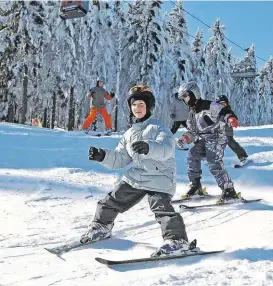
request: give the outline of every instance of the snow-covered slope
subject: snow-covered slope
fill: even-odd
[[[235,169],[231,166],[238,160],[228,147],[225,158],[226,167],[234,181],[236,189],[246,198],[264,198],[260,203],[183,212],[189,238],[197,238],[199,247],[204,250],[225,249],[226,253],[215,256],[190,258],[179,260],[145,264],[121,266],[110,269],[96,262],[94,258],[98,256],[114,259],[149,256],[162,242],[160,228],[149,209],[146,199],[127,212],[118,216],[114,229],[114,238],[67,253],[59,257],[45,251],[43,247],[49,247],[80,237],[92,219],[98,200],[111,190],[122,171],[113,172],[95,163],[88,161],[87,154],[89,145],[111,148],[116,146],[121,135],[100,138],[87,136],[78,132],[66,132],[62,130],[50,130],[5,123],[0,125],[0,280],[0,285],[30,286],[45,285],[67,286],[72,285],[134,285],[185,285],[189,286],[210,285],[273,285],[273,136],[273,125],[256,128],[240,128],[235,134],[237,139],[246,149],[254,163],[242,169]],[[177,150],[177,196],[185,191],[188,182],[186,174],[186,152]],[[204,163],[203,183],[211,194],[221,193]]]

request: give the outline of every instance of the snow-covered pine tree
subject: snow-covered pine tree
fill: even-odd
[[[229,51],[225,42],[225,36],[224,32],[225,30],[225,26],[221,24],[218,18],[210,29],[213,35],[209,40],[205,48],[205,57],[206,63],[209,73],[210,78],[209,83],[209,88],[207,92],[206,98],[213,100],[220,94],[226,94],[229,98],[230,92],[230,88],[232,85],[232,79],[230,74],[231,70],[230,63],[230,55]]]
[[[246,126],[254,126],[258,124],[259,112],[259,106],[258,83],[258,79],[250,77],[252,78],[238,78],[234,81],[234,85],[232,91],[230,100],[233,109],[238,116],[240,124]],[[247,54],[243,61],[253,65],[256,69],[256,64],[255,49],[253,44],[247,51]]]
[[[113,19],[111,16],[111,11],[109,3],[105,1],[91,1],[90,3],[91,7],[89,12],[85,18],[86,30],[81,37],[80,44],[84,46],[82,48],[89,59],[87,60],[88,66],[88,79],[86,79],[87,90],[96,85],[97,78],[100,76],[106,78],[105,86],[106,90],[110,91],[115,88],[116,80],[116,58],[115,40],[112,28],[113,23]],[[84,113],[82,117],[88,113],[89,105],[89,100],[83,99],[82,101]],[[98,115],[98,127],[100,130],[104,129],[102,118]],[[78,29],[83,29],[82,24]],[[85,95],[81,97],[86,97],[87,92],[85,92]]]
[[[269,82],[271,92],[272,100],[273,98],[273,58],[271,55],[269,59],[267,62],[266,61],[264,68],[266,69],[267,77],[267,78]],[[272,120],[271,122],[273,121],[273,117],[272,116]]]
[[[191,70],[193,78],[198,84],[200,86],[202,97],[203,99],[207,99],[208,95],[210,95],[209,89],[210,83],[210,76],[209,72],[207,68],[204,50],[203,43],[203,35],[202,30],[198,29],[192,42],[192,51],[193,55],[191,63]]]
[[[150,84],[152,77],[156,77],[153,73],[155,72],[155,64],[158,59],[158,53],[161,48],[161,27],[158,23],[159,11],[162,1],[148,1],[139,0],[134,3],[130,3],[128,12],[130,29],[127,36],[128,42],[128,46],[131,57],[130,67],[129,65],[130,81],[133,83],[141,83]]]
[[[185,81],[187,81],[192,78],[190,67],[191,57],[191,51],[190,47],[188,30],[185,17],[185,14],[183,10],[183,5],[181,0],[178,0],[175,6],[170,13],[170,19],[168,24],[169,32],[169,41],[172,45],[173,51],[172,50],[173,59],[174,63],[175,73],[173,81],[174,86],[179,86]]]
[[[43,127],[49,127],[49,99],[51,95],[48,89],[44,92],[41,91],[42,82],[44,76],[41,72],[44,50],[44,46],[47,40],[48,34],[48,21],[47,21],[49,12],[48,9],[53,5],[51,2],[37,1],[30,1],[25,3],[25,18],[21,20],[26,21],[25,27],[29,36],[32,47],[28,62],[28,71],[27,78],[28,82],[27,93],[27,98],[28,104],[34,112],[33,114],[28,113],[28,116],[31,120],[32,115],[37,116],[41,119],[43,119]],[[35,101],[38,105],[34,105]],[[22,111],[22,116],[24,113]]]
[[[18,53],[20,42],[21,42],[19,37],[17,37],[17,32],[19,28],[20,11],[20,7],[19,3],[5,2],[0,2],[0,61],[0,109],[1,119],[6,121],[13,122],[18,121],[18,100],[16,97],[16,93],[13,89],[16,85],[16,79],[15,75],[17,72],[16,62],[15,57],[20,55]]]
[[[191,70],[194,81],[195,80],[201,79],[205,65],[204,53],[203,48],[203,35],[202,31],[198,28],[198,30],[196,31],[194,39],[191,46],[193,55],[191,65]]]
[[[170,34],[169,25],[169,16],[166,12],[163,16],[162,33],[162,54],[160,55],[158,63],[160,67],[159,79],[158,84],[158,88],[160,96],[157,100],[157,109],[160,113],[160,118],[166,125],[171,126],[172,122],[170,116],[170,112],[168,107],[170,106],[171,100],[173,93],[178,91],[178,86],[175,86],[174,81],[173,83],[175,73],[177,68],[174,64],[173,57],[172,58],[173,52],[172,46],[169,42],[169,32]]]
[[[273,96],[273,58],[271,55],[269,59],[267,62],[266,62],[264,67],[265,67],[267,74],[267,78],[269,82],[271,91],[271,95]]]
[[[272,110],[272,97],[270,89],[270,85],[267,76],[267,71],[266,66],[265,66],[260,69],[259,76],[259,103],[258,105],[259,109],[259,113],[258,124],[261,125],[272,123],[271,118],[272,120],[272,114],[271,116]]]
[[[160,97],[160,91],[158,90],[160,78],[159,77],[160,70],[159,61],[162,50],[162,30],[159,19],[159,12],[162,2],[163,1],[147,1],[139,0],[133,3],[129,3],[128,17],[130,28],[127,35],[126,35],[130,61],[128,67],[129,81],[132,85],[138,83],[146,84],[152,87],[158,103],[160,102],[159,95]],[[156,114],[161,111],[156,108],[155,113]]]
[[[266,124],[272,124],[273,120],[273,58],[271,55],[269,59],[265,64],[264,67],[261,69],[260,74],[260,75],[264,75],[265,80],[263,81],[268,82],[269,88],[269,92],[268,89],[267,84],[265,84],[265,90],[267,95],[270,95],[266,98],[268,102],[264,102],[268,105],[268,108],[271,108],[270,116],[268,116]]]
[[[8,93],[12,95],[13,100],[19,107],[16,111],[16,116],[17,120],[23,123],[27,120],[37,116],[42,118],[43,108],[43,102],[47,102],[47,92],[43,93],[40,89],[43,82],[43,73],[41,72],[44,50],[43,50],[45,41],[48,37],[47,28],[48,21],[46,19],[48,12],[46,8],[45,2],[33,1],[26,2],[24,1],[15,1],[11,2],[1,3],[3,9],[8,17],[5,32],[1,33],[0,37],[6,37],[6,40],[9,39],[8,45],[14,53],[9,53],[9,64],[5,60],[1,61],[9,70],[9,74],[13,75],[10,79],[6,78],[5,81],[8,86]],[[1,42],[1,46],[5,51],[5,40]],[[49,6],[53,4],[49,0]]]
[[[115,47],[116,53],[116,82],[115,87],[116,99],[114,99],[115,105],[112,113],[113,125],[114,129],[121,130],[125,130],[128,123],[128,113],[127,100],[128,91],[130,87],[128,70],[128,66],[129,58],[128,49],[126,49],[126,36],[128,28],[127,21],[125,15],[125,9],[124,5],[122,1],[115,1],[113,5],[113,12],[112,21],[113,23],[111,27],[114,39],[113,43]]]

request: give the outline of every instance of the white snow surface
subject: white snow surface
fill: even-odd
[[[273,126],[239,128],[235,133],[236,140],[245,148],[253,162],[242,169],[234,169],[233,164],[238,162],[236,155],[227,147],[225,157],[225,165],[235,184],[235,188],[246,198],[262,198],[262,202],[242,205],[231,205],[223,207],[182,212],[190,241],[196,237],[199,247],[203,250],[226,250],[221,254],[158,262],[126,265],[109,268],[95,261],[95,257],[109,258],[113,260],[146,257],[162,244],[161,230],[148,206],[147,199],[143,199],[138,205],[117,217],[113,231],[113,238],[57,256],[49,253],[44,248],[53,246],[78,239],[85,231],[91,221],[96,209],[97,202],[113,189],[117,180],[124,170],[112,171],[88,160],[87,154],[89,145],[104,148],[114,148],[123,134],[116,134],[110,137],[93,137],[77,132],[67,132],[63,130],[51,130],[22,125],[2,123],[0,128],[0,285],[28,286],[45,285],[63,286],[78,285],[106,286],[123,285],[139,286],[146,285],[185,285],[190,286],[213,285],[222,286],[249,285],[254,286],[273,285],[273,130]],[[186,174],[186,151],[176,150],[177,172],[177,190],[175,197],[185,192],[188,182]],[[203,167],[203,183],[211,194],[221,193],[204,162]],[[180,209],[175,205],[176,211]]]

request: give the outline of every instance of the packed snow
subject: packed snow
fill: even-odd
[[[247,151],[253,162],[241,169],[236,169],[232,166],[239,161],[236,156],[227,146],[225,157],[225,165],[235,184],[236,191],[241,191],[244,198],[262,198],[261,202],[242,205],[230,205],[222,207],[182,212],[190,240],[197,238],[198,246],[203,250],[226,250],[221,254],[166,261],[118,266],[110,268],[95,261],[95,256],[114,260],[147,257],[162,244],[161,231],[145,199],[130,210],[117,217],[113,232],[113,238],[80,248],[58,256],[47,252],[44,248],[53,246],[78,239],[85,231],[92,219],[96,208],[96,203],[112,190],[123,170],[111,171],[94,162],[88,161],[87,153],[89,146],[114,148],[123,134],[115,134],[110,137],[94,137],[78,132],[37,128],[25,125],[2,123],[0,127],[0,226],[0,285],[29,286],[43,285],[66,286],[73,285],[86,286],[129,285],[133,286],[144,285],[185,285],[190,286],[213,285],[222,286],[233,285],[273,285],[273,172],[273,126],[238,128],[235,133],[235,138]],[[186,191],[188,180],[186,174],[186,151],[176,150],[177,172],[177,197]],[[211,194],[219,194],[220,190],[204,162],[203,167],[203,184]],[[197,202],[187,202],[192,205]],[[184,131],[180,130],[176,136]],[[178,205],[174,207],[179,211]]]

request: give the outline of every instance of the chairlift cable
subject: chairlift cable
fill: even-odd
[[[192,13],[189,12],[183,8],[182,7],[183,11],[184,11],[189,15],[201,23],[209,28],[211,28],[211,26],[210,26],[200,19],[192,14]],[[226,41],[227,40],[238,47],[244,51],[246,51],[246,49],[241,46],[228,38],[228,37],[225,36]],[[256,55],[255,54],[256,58],[257,58],[265,62],[266,62],[266,60]],[[169,1],[177,7],[179,8],[175,2],[171,1]]]

